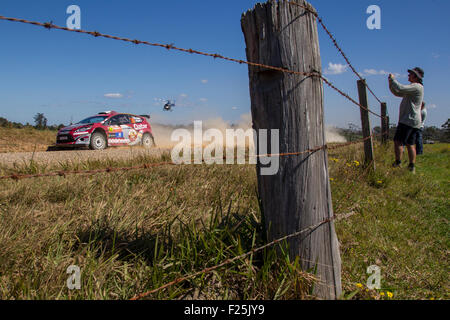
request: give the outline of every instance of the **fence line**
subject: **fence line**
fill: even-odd
[[[253,249],[241,255],[227,259],[223,262],[214,266],[206,268],[202,270],[186,276],[178,278],[159,287],[146,292],[135,295],[135,296],[129,300],[138,300],[146,297],[152,294],[177,284],[196,277],[213,271],[236,261],[247,257],[255,253],[291,238],[296,237],[309,230],[315,229],[328,222],[335,221],[345,220],[357,214],[358,213],[353,210],[348,213],[344,214],[335,215],[322,221],[315,225],[296,232],[275,240],[269,243],[255,249]],[[298,258],[302,261],[309,262],[330,268],[334,268],[333,266],[306,259]],[[359,177],[365,177],[370,171],[370,164],[364,170],[362,175]],[[353,194],[355,190],[353,186],[347,194],[346,199],[350,198],[351,194]],[[331,286],[323,282],[318,279],[314,279],[321,282],[322,285]]]
[[[142,165],[127,167],[109,167],[100,169],[88,170],[62,171],[62,170],[45,173],[27,174],[21,174],[17,173],[13,174],[0,176],[0,180],[6,180],[10,179],[18,181],[18,180],[25,179],[56,176],[65,177],[71,175],[93,175],[101,173],[109,173],[121,171],[126,171],[144,169],[148,169],[168,165],[178,165],[171,161],[165,161],[167,162],[147,163]],[[300,152],[254,155],[249,155],[249,157],[254,157],[293,156],[316,152],[325,149],[332,150],[341,148],[356,144],[362,143],[375,136],[382,135],[382,133],[375,133],[362,139],[334,145],[329,145],[327,144]],[[209,161],[224,160],[227,158],[224,157],[220,158],[204,159],[201,161]]]
[[[314,71],[310,72],[302,72],[227,57],[216,53],[212,54],[191,49],[177,47],[172,44],[167,44],[155,43],[105,34],[94,31],[90,31],[71,29],[55,25],[51,23],[43,23],[21,19],[0,16],[0,20],[23,23],[43,27],[47,29],[54,29],[91,35],[96,38],[99,37],[132,43],[164,48],[168,50],[175,50],[187,53],[201,55],[255,67],[268,69],[290,74],[299,75],[306,77],[319,77],[324,83],[354,104],[376,116],[382,119],[387,118],[372,111],[369,108],[362,105],[338,88],[321,74],[321,72]],[[311,232],[323,225],[331,222],[346,219],[356,214],[354,211],[350,213],[338,216],[334,215],[316,224],[278,239],[240,255],[226,260],[219,264],[180,278],[178,278],[157,288],[147,292],[135,295],[131,300],[137,300],[179,283],[213,271],[238,260],[243,259],[255,253],[291,238],[296,237],[306,232]],[[61,171],[37,174],[16,174],[0,176],[0,180],[10,179],[17,180],[31,178],[54,176],[66,177],[68,175],[74,175],[81,174],[92,175],[100,173],[107,173],[143,169],[168,165],[176,165],[172,162],[164,162],[145,164],[139,166],[115,168],[106,168],[94,170],[76,171]],[[326,144],[318,147],[299,152],[259,155],[251,155],[254,157],[289,156],[311,153],[326,149],[332,150],[342,148],[351,145],[362,143],[371,138],[377,135],[381,135],[384,133],[379,133],[368,136],[362,139],[336,145],[330,145]],[[310,7],[293,2],[287,0],[287,3],[301,7],[315,16],[322,27],[328,35],[339,52],[344,58],[350,68],[357,76],[361,81],[363,79],[350,62],[346,55],[338,44],[334,36],[325,25],[323,21],[319,16],[317,12]],[[375,94],[367,84],[364,84],[377,101],[381,103],[381,101]]]
[[[153,43],[146,41],[115,36],[94,31],[89,31],[74,29],[70,29],[66,27],[62,27],[48,22],[44,23],[22,19],[2,16],[0,14],[0,20],[23,23],[43,27],[47,29],[56,29],[65,31],[91,35],[95,37],[99,37],[132,43],[137,45],[141,44],[158,47],[165,48],[169,50],[175,50],[187,53],[201,55],[229,61],[241,64],[246,64],[250,66],[263,68],[286,73],[308,77],[318,77],[324,81],[328,86],[339,93],[357,106],[381,118],[382,116],[374,112],[363,106],[335,86],[319,72],[315,71],[309,72],[301,72],[273,66],[227,57],[216,53],[212,54],[196,50],[177,47],[172,44]]]

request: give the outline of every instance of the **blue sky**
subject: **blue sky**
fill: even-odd
[[[15,121],[32,123],[35,113],[44,112],[50,124],[69,123],[106,109],[139,114],[151,114],[155,121],[175,124],[220,117],[229,122],[237,122],[242,114],[250,113],[247,66],[200,56],[88,36],[16,23],[0,21],[0,116]],[[397,122],[399,100],[388,91],[386,72],[398,73],[400,82],[407,83],[407,69],[418,65],[425,70],[425,100],[430,108],[426,125],[441,126],[450,115],[450,99],[448,75],[450,71],[450,21],[450,0],[396,0],[348,0],[342,1],[310,0],[327,26],[333,33],[352,63],[367,80],[369,85],[388,106],[391,122]],[[261,1],[247,0],[197,0],[193,1],[179,0],[166,1],[140,0],[44,0],[40,1],[18,0],[1,0],[0,15],[44,22],[65,26],[68,15],[65,10],[74,3],[81,8],[82,29],[154,42],[172,43],[179,47],[189,48],[245,60],[245,44],[240,24],[241,14]],[[323,30],[319,27],[320,44],[323,69],[332,82],[357,100],[356,79]],[[359,109],[327,87],[325,91],[325,124],[346,127],[351,123],[360,124]],[[366,27],[367,7],[374,4],[381,7],[381,30],[370,30]],[[162,111],[162,102],[158,99],[176,99],[178,106],[170,113]],[[379,113],[379,104],[371,97],[370,108]],[[372,126],[379,125],[379,118],[372,118]]]

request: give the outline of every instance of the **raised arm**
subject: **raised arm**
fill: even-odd
[[[409,95],[413,95],[417,94],[419,89],[418,89],[417,85],[412,84],[410,85],[403,85],[394,79],[390,78],[389,81],[389,87],[392,93],[397,96],[399,97],[403,97]]]

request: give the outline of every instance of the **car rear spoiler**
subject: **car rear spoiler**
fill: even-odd
[[[150,119],[151,118],[150,115],[139,115],[142,117]]]

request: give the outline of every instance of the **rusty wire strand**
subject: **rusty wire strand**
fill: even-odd
[[[54,29],[90,35],[96,37],[100,37],[137,44],[141,44],[165,48],[169,50],[176,50],[187,53],[201,55],[225,60],[241,64],[246,64],[250,66],[268,69],[290,74],[299,75],[306,77],[317,77],[321,79],[331,88],[335,90],[354,104],[359,107],[383,119],[383,117],[357,102],[348,95],[334,85],[320,73],[315,71],[313,72],[305,72],[295,71],[279,67],[271,66],[248,61],[231,58],[215,53],[207,53],[196,50],[177,47],[172,44],[151,43],[151,42],[114,36],[97,32],[98,31],[88,31],[68,28],[55,25],[52,23],[43,23],[22,19],[0,16],[0,20],[23,23],[37,26],[41,26],[47,29]]]
[[[230,258],[226,260],[221,263],[214,266],[205,268],[202,270],[186,276],[178,278],[155,289],[142,293],[136,295],[129,300],[138,300],[179,283],[213,271],[217,269],[241,259],[243,259],[249,256],[274,245],[294,237],[296,237],[304,233],[309,231],[313,231],[321,226],[325,224],[333,221],[337,221],[348,218],[357,213],[351,213],[346,215],[338,216],[334,215],[331,217],[327,218],[316,224],[296,232],[277,239],[257,248],[255,248],[241,255]]]
[[[147,163],[139,166],[123,167],[111,167],[99,169],[89,170],[63,171],[57,171],[45,173],[27,174],[22,174],[16,173],[8,175],[0,176],[0,180],[12,179],[17,181],[23,179],[56,176],[65,177],[69,175],[93,175],[101,173],[109,173],[121,171],[128,171],[133,170],[146,169],[168,165],[181,165],[170,161],[154,163]],[[324,145],[299,152],[273,154],[249,155],[249,157],[263,157],[286,156],[293,156],[316,152],[325,149],[332,150],[341,148],[356,144],[362,143],[374,137],[383,133],[377,133],[361,139],[335,145],[324,144]],[[223,157],[221,158],[203,159],[202,162],[209,161],[223,160],[227,158]]]
[[[357,102],[348,95],[336,87],[318,72],[300,72],[272,66],[226,57],[216,53],[212,54],[190,49],[179,48],[171,44],[152,43],[135,39],[131,39],[103,34],[96,31],[88,31],[72,29],[58,26],[51,23],[42,23],[20,19],[0,16],[0,20],[24,23],[44,27],[48,29],[56,29],[86,34],[96,37],[101,37],[138,44],[161,47],[170,50],[172,49],[192,54],[197,54],[225,60],[255,67],[259,67],[302,76],[309,77],[315,76],[321,78],[328,86],[336,91],[353,103],[363,109],[383,119],[383,117],[375,113]],[[334,220],[337,221],[342,219],[336,216],[325,219],[317,224],[275,240],[258,248],[253,249],[246,253],[226,260],[220,264],[215,266],[206,268],[193,274],[177,279],[151,291],[134,296],[131,300],[137,300],[181,282],[188,280],[202,274],[210,272],[269,247],[286,240],[300,235],[305,232],[314,230],[321,226]],[[147,164],[132,167],[112,168],[111,167],[102,169],[81,171],[61,171],[39,174],[14,174],[7,176],[1,176],[0,179],[12,179],[17,180],[21,179],[39,177],[58,176],[65,177],[72,174],[89,174],[106,173],[139,169],[148,169],[152,167],[167,165],[174,165],[174,162],[160,162],[162,163]],[[373,137],[374,134],[363,139],[333,146],[324,145],[319,147],[300,152],[260,155],[255,155],[257,157],[282,156],[297,155],[314,152],[325,149],[331,150],[363,142]],[[362,80],[364,80],[355,69],[338,44],[335,38],[327,28],[318,14],[307,7],[293,2],[287,2],[299,6],[312,13],[327,33],[335,46],[344,58],[353,72]],[[364,83],[372,95],[381,103],[381,102],[368,85]],[[350,217],[355,213],[344,215],[343,219]]]
[[[302,8],[314,15],[317,19],[319,23],[328,35],[336,48],[343,57],[352,71],[360,80],[364,80],[359,73],[358,73],[349,60],[347,56],[343,51],[337,42],[336,38],[333,35],[325,25],[322,19],[318,14],[318,13],[313,10],[309,7],[301,4],[290,1],[288,1],[289,4],[297,6]],[[383,103],[382,102],[376,95],[370,87],[364,82],[366,87],[379,103]]]

